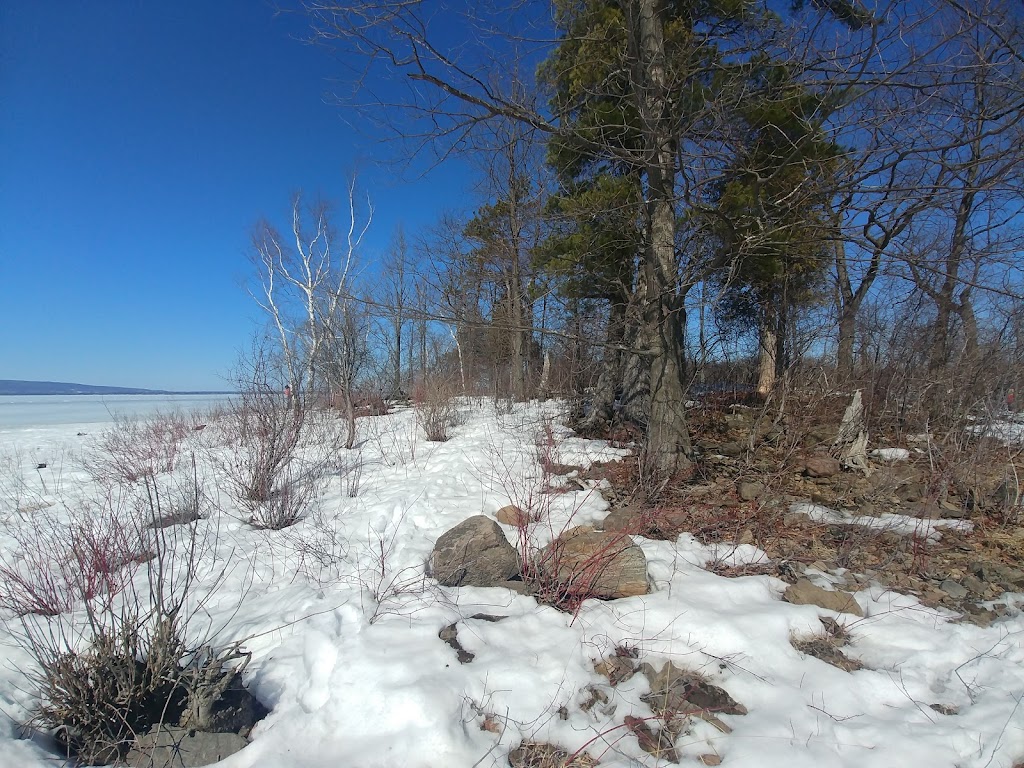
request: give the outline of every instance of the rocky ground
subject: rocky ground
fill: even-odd
[[[690,471],[657,484],[646,478],[636,457],[579,467],[541,458],[549,494],[571,491],[599,494],[610,506],[602,520],[555,530],[549,544],[529,551],[529,531],[543,522],[534,512],[512,505],[466,520],[439,538],[431,559],[432,575],[446,586],[503,586],[572,613],[587,599],[614,600],[648,593],[649,582],[644,540],[674,542],[687,535],[725,555],[707,562],[704,569],[722,577],[773,576],[787,583],[781,599],[795,606],[815,606],[835,615],[819,614],[820,632],[790,635],[792,648],[848,673],[870,668],[852,654],[850,627],[867,614],[854,594],[872,587],[914,597],[921,605],[960,614],[959,622],[983,628],[1018,611],[1013,599],[1024,590],[1024,537],[1015,478],[1024,473],[1014,449],[997,440],[963,434],[954,440],[896,430],[880,430],[869,438],[867,450],[852,459],[838,435],[845,408],[838,399],[827,406],[796,408],[800,416],[777,417],[756,404],[713,404],[693,410],[693,437],[697,460]],[[719,715],[746,715],[748,709],[702,675],[667,662],[658,669],[644,661],[637,648],[622,644],[593,665],[606,684],[592,687],[580,709],[601,711],[619,687],[639,674],[651,692],[641,697],[654,717],[625,716],[621,726],[644,752],[671,763],[682,761],[674,745],[696,719],[727,735],[733,730]],[[584,751],[572,752],[550,743],[525,741],[507,757],[513,768],[588,768],[596,764]],[[439,637],[456,651],[459,663],[470,664],[475,656],[460,643],[460,621],[443,628]],[[642,435],[622,428],[611,434],[588,435],[635,449]],[[961,714],[958,706],[925,702],[940,717]],[[463,631],[472,632],[475,621],[498,622],[508,617],[479,614],[470,617]],[[694,754],[700,764],[719,765],[719,754]],[[869,430],[863,423],[853,431],[863,437]]]
[[[690,477],[652,489],[644,485],[633,461],[594,466],[582,481],[590,484],[607,481],[612,510],[603,527],[667,540],[687,531],[705,543],[726,541],[756,545],[770,556],[770,564],[716,568],[721,575],[771,574],[795,585],[808,570],[831,575],[836,585],[856,588],[873,580],[898,592],[916,595],[925,606],[940,606],[963,613],[963,620],[986,625],[1006,610],[1000,594],[1024,591],[1024,530],[1015,477],[1024,477],[1024,462],[1000,440],[961,436],[955,445],[928,436],[888,430],[872,437],[868,470],[844,470],[835,443],[842,407],[806,409],[800,417],[775,418],[758,406],[722,404],[694,410],[694,441],[699,459]],[[832,511],[841,515],[813,514]]]

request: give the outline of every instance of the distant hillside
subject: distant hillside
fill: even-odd
[[[187,392],[178,392],[163,390],[154,390],[138,388],[88,385],[75,383],[39,381],[7,380],[0,380],[0,396],[7,395],[157,395],[180,394],[223,394],[219,392],[205,391]]]

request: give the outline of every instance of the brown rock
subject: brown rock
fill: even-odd
[[[466,520],[445,533],[436,542],[429,562],[430,574],[445,586],[502,586],[509,580],[519,576],[519,558],[515,549],[507,540],[499,525],[486,516],[478,515]]]
[[[531,742],[523,742],[520,746],[510,752],[508,756],[508,762],[511,768],[592,768],[599,762],[582,751],[574,756],[564,749],[550,744]]]
[[[644,526],[644,510],[635,506],[626,506],[611,510],[605,518],[602,524],[603,530],[608,532],[615,531],[627,533],[639,533]]]
[[[788,527],[804,525],[812,523],[810,516],[802,512],[786,512],[783,516],[783,524]]]
[[[495,519],[500,523],[516,527],[522,527],[528,524],[531,520],[530,515],[515,505],[506,505],[495,512]]]
[[[841,470],[841,466],[838,460],[828,456],[813,456],[806,459],[803,470],[806,475],[813,478],[828,478],[839,474]]]
[[[549,578],[581,595],[606,599],[612,599],[647,594],[649,590],[645,556],[626,534],[614,532],[598,532],[585,527],[578,527],[564,533],[541,551],[539,564]]]
[[[650,682],[651,692],[641,697],[656,713],[670,719],[678,715],[699,717],[725,733],[731,732],[731,728],[716,716],[721,714],[736,715],[747,715],[747,708],[738,703],[723,689],[710,683],[701,676],[674,666],[670,661],[657,673],[649,663],[642,664],[640,670]]]
[[[799,579],[796,583],[789,586],[784,592],[783,599],[795,605],[815,605],[832,611],[849,613],[858,616],[863,616],[863,612],[853,595],[847,592],[839,591],[829,591],[815,585],[808,579]]]
[[[765,490],[765,486],[761,483],[748,481],[739,481],[737,484],[737,491],[740,498],[744,501],[751,501],[755,500],[763,494]]]

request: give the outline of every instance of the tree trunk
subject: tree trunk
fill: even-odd
[[[512,279],[506,284],[509,294],[511,322],[513,326],[510,330],[511,352],[511,367],[510,384],[512,396],[517,400],[526,400],[525,357],[524,330],[525,326],[522,308],[522,295],[519,277],[519,270],[517,266],[513,268]]]
[[[771,317],[762,317],[759,329],[759,375],[757,387],[757,394],[767,396],[775,386],[778,354],[778,334]]]
[[[957,313],[960,318],[964,335],[964,351],[963,355],[965,364],[972,365],[977,361],[978,351],[978,324],[976,315],[973,308],[973,302],[968,291],[963,291],[958,304]]]
[[[402,390],[402,319],[399,317],[393,320],[395,351],[392,390],[393,395],[397,396]]]
[[[837,371],[840,381],[848,381],[852,378],[854,371],[854,350],[858,307],[849,302],[839,308],[837,366]]]
[[[539,392],[539,397],[545,400],[550,399],[550,387],[551,359],[550,350],[543,352],[543,365],[540,379]]]
[[[626,316],[624,303],[613,299],[610,308],[604,356],[590,411],[583,425],[584,428],[594,429],[600,425],[610,423],[614,416],[614,403],[616,391],[622,380],[622,346],[625,339]]]
[[[691,449],[685,408],[686,390],[684,381],[683,336],[684,308],[679,294],[675,250],[675,144],[669,116],[670,109],[666,81],[666,59],[663,20],[657,0],[628,0],[627,11],[634,48],[633,89],[637,102],[647,154],[645,169],[647,184],[647,245],[642,269],[645,285],[643,313],[644,334],[649,362],[651,398],[646,448],[646,457],[650,470],[668,475],[688,466]]]

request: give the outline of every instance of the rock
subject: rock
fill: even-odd
[[[515,549],[507,540],[499,525],[485,515],[477,515],[466,520],[443,534],[436,542],[429,561],[430,574],[443,585],[451,587],[466,586],[502,586],[519,575],[519,558]]]
[[[520,595],[527,595],[531,594],[531,589],[530,584],[519,579],[512,580],[508,580],[496,585],[510,590]]]
[[[948,595],[955,600],[962,600],[968,596],[968,590],[960,584],[950,579],[946,579],[941,583],[939,588]]]
[[[564,533],[542,550],[539,557],[539,564],[548,577],[582,597],[613,599],[647,594],[649,590],[645,557],[642,550],[624,533],[595,531],[579,526]]]
[[[740,498],[744,501],[751,501],[755,500],[765,492],[765,487],[762,483],[749,481],[739,481],[737,485],[737,491]]]
[[[804,525],[812,523],[810,516],[803,512],[786,512],[783,516],[783,524],[788,527]]]
[[[908,502],[918,502],[925,496],[926,492],[925,486],[919,482],[908,482],[903,484],[896,489],[896,495],[901,501]]]
[[[816,426],[807,430],[805,434],[805,443],[812,445],[818,445],[832,442],[834,434],[834,430],[826,426]]]
[[[842,591],[829,591],[815,585],[810,580],[802,578],[787,588],[783,595],[783,600],[796,605],[815,605],[832,611],[849,613],[858,616],[863,616],[863,611],[852,594]]]
[[[703,754],[697,757],[697,761],[704,766],[719,766],[722,762],[722,758],[716,754],[708,753],[707,754]]]
[[[806,459],[804,463],[803,472],[808,476],[814,478],[827,478],[832,477],[840,473],[841,469],[840,462],[836,459],[826,456],[813,456]]]
[[[755,538],[751,528],[744,528],[742,531],[737,544],[744,545],[755,545]]]
[[[644,510],[634,506],[626,506],[611,510],[601,523],[604,531],[615,531],[627,533],[638,533],[644,528]]]
[[[969,603],[965,605],[968,613],[965,619],[971,623],[984,628],[990,626],[993,621],[1000,617],[995,612],[974,604]]]
[[[1018,483],[1004,480],[996,488],[991,495],[997,506],[1004,508],[1010,508],[1022,505],[1021,495],[1018,489]]]
[[[162,727],[149,734],[138,736],[124,761],[130,766],[152,768],[191,768],[195,766],[206,766],[219,761],[243,749],[247,744],[246,739],[235,733],[213,733],[173,727]]]
[[[440,630],[438,635],[440,639],[456,651],[457,657],[460,664],[467,664],[473,661],[475,654],[463,648],[458,639],[456,622],[446,626]]]
[[[531,520],[530,515],[515,505],[506,505],[495,512],[495,519],[500,523],[507,525],[518,527],[522,527],[528,524]]]
[[[962,585],[974,595],[980,597],[985,595],[988,589],[988,585],[973,575],[968,575],[963,578]]]
[[[740,428],[752,422],[752,416],[749,412],[743,411],[737,411],[726,415],[725,414],[724,421],[729,427],[736,428]]]
[[[682,714],[696,714],[702,711],[714,714],[743,715],[747,714],[747,709],[736,701],[723,689],[710,683],[701,676],[684,669],[679,668],[669,662],[656,672],[651,664],[645,663],[640,666],[640,670],[648,680],[652,692],[641,697],[656,713],[673,715]]]
[[[722,455],[728,457],[739,457],[745,452],[746,448],[744,444],[737,442],[722,443],[718,448],[718,452]]]
[[[942,502],[940,505],[940,517],[943,519],[963,519],[969,517],[969,513],[966,508],[950,504],[947,502]]]
[[[972,562],[968,569],[972,574],[982,581],[1002,585],[1013,591],[1018,588],[1024,588],[1024,571],[997,563],[985,562]]]
[[[599,763],[583,751],[574,757],[569,752],[561,748],[550,744],[531,742],[524,742],[508,754],[508,762],[511,768],[592,768]]]

